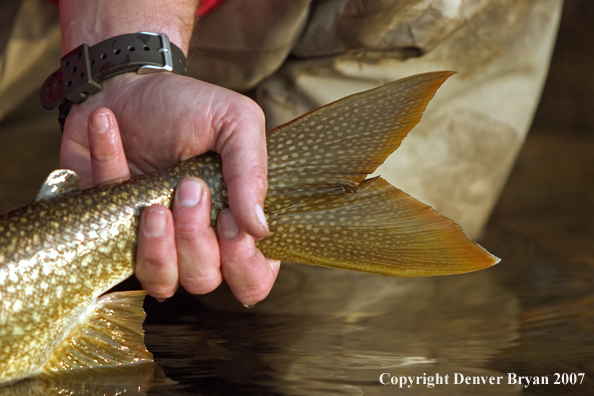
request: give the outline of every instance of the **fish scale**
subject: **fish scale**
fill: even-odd
[[[154,204],[170,206],[175,188],[181,179],[190,176],[203,178],[211,191],[211,225],[215,225],[218,214],[228,204],[220,157],[214,153],[207,153],[149,175],[137,176],[121,183],[79,191],[75,172],[59,170],[50,175],[34,202],[0,216],[0,385],[35,375],[51,375],[56,372],[79,372],[98,367],[121,367],[151,361],[152,357],[144,346],[142,328],[142,292],[103,293],[133,274],[138,223],[142,209]],[[334,102],[268,132],[268,189],[264,208],[270,231],[268,237],[255,244],[269,258],[393,276],[425,276],[461,273],[485,268],[497,263],[498,259],[467,238],[459,226],[380,178],[366,179],[400,144],[403,139],[419,120],[428,102],[452,72],[435,72],[414,76]]]

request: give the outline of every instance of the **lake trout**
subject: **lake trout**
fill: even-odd
[[[125,182],[79,190],[76,173],[66,170],[53,171],[33,202],[0,216],[0,385],[36,375],[140,364],[153,358],[144,345],[142,328],[144,291],[137,291],[102,294],[133,274],[139,217],[142,209],[154,204],[170,206],[176,185],[186,176],[200,177],[208,184],[212,199],[211,223],[215,225],[218,212],[228,204],[220,157],[214,153],[207,153],[149,175],[135,176]],[[458,225],[378,177],[366,178],[398,147],[405,136],[419,121],[426,106],[439,87],[453,72],[435,72],[413,76],[361,93],[350,96],[313,111],[267,133],[268,163],[268,186],[265,209],[270,231],[268,237],[256,244],[268,258],[401,277],[455,274],[487,268],[499,260],[467,238]]]

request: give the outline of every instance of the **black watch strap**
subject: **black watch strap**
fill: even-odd
[[[146,32],[140,32],[113,37],[103,41],[91,47],[86,44],[81,45],[61,58],[61,68],[57,70],[47,78],[42,87],[40,94],[41,103],[44,108],[51,109],[60,105],[60,120],[62,127],[72,103],[83,103],[89,95],[97,92],[102,88],[101,83],[107,79],[128,72],[136,72],[140,74],[145,74],[155,72],[168,71],[183,75],[187,75],[186,59],[181,49],[171,43],[165,34]]]

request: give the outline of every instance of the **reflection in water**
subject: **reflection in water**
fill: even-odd
[[[54,375],[44,375],[21,381],[11,385],[0,388],[0,396],[52,396],[75,395],[89,395],[116,396],[125,394],[143,396],[154,385],[171,385],[173,382],[165,378],[160,367],[150,363],[144,363],[139,365],[122,368],[99,369],[85,370],[62,373]]]
[[[418,279],[395,279],[286,263],[270,297],[249,311],[236,302],[227,290],[223,289],[201,299],[208,308],[172,320],[172,325],[147,325],[147,345],[171,378],[188,386],[184,394],[226,395],[231,394],[318,395],[338,394],[351,395],[394,394],[395,388],[379,384],[379,376],[386,372],[398,376],[449,375],[451,383],[455,372],[470,376],[503,375],[484,367],[490,357],[515,344],[518,334],[517,330],[518,304],[513,294],[503,288],[486,271],[464,276]],[[479,386],[451,385],[432,388],[435,394],[476,394]],[[518,387],[503,385],[480,389],[483,394],[516,394]],[[414,385],[407,390],[407,394],[426,394],[427,385]],[[179,296],[177,301],[165,304],[197,304],[191,296]],[[164,389],[150,394],[171,394],[172,389]]]
[[[591,395],[594,388],[594,248],[594,181],[594,139],[590,136],[565,136],[544,134],[529,138],[490,224],[484,245],[498,253],[503,260],[498,269],[503,284],[519,297],[522,309],[519,316],[520,336],[517,345],[494,357],[489,367],[523,375],[547,375],[553,381],[555,373],[586,373],[582,384],[573,386],[553,385],[525,390],[527,394],[556,394]]]

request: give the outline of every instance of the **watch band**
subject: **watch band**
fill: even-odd
[[[63,130],[63,124],[72,104],[84,102],[90,94],[98,92],[102,87],[101,83],[106,79],[129,72],[136,72],[140,74],[167,71],[183,75],[187,75],[186,59],[181,49],[171,42],[166,34],[146,32],[140,32],[113,37],[103,41],[91,47],[86,44],[81,45],[61,58],[61,67],[46,79],[41,89],[40,98],[42,106],[48,110],[60,105],[59,121]]]

